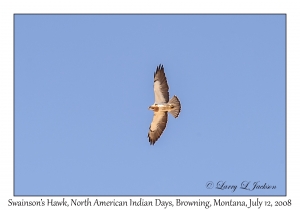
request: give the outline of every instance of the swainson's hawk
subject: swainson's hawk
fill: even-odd
[[[181,110],[181,105],[179,100],[175,94],[169,102],[169,89],[164,71],[164,69],[163,65],[159,65],[156,70],[154,74],[154,87],[155,103],[148,108],[154,112],[154,116],[151,125],[150,125],[148,134],[150,145],[154,145],[155,143],[160,137],[166,127],[168,116],[168,112],[169,112],[176,118],[177,118]]]

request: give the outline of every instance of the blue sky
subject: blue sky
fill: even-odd
[[[15,195],[285,195],[285,19],[285,15],[15,15],[14,65],[15,89]],[[153,73],[159,63],[164,65],[171,96],[178,95],[183,109],[177,120],[170,116],[166,130],[153,147],[149,145],[147,133],[154,114],[147,107],[154,103],[153,84]],[[249,188],[255,182],[277,187],[276,189],[244,190],[239,188],[243,181],[250,181]],[[216,189],[218,182],[237,186],[236,191]],[[205,187],[209,181],[214,183],[212,190]]]

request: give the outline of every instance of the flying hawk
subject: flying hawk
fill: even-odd
[[[159,65],[156,70],[154,74],[154,87],[155,103],[149,107],[149,110],[152,110],[154,113],[153,119],[151,125],[150,125],[148,134],[150,145],[154,145],[155,143],[160,137],[166,127],[168,116],[168,112],[169,112],[176,118],[177,118],[181,110],[181,105],[179,100],[175,94],[169,102],[169,89],[164,71],[164,69],[163,65]]]

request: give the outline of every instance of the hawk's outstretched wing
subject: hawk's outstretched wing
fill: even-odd
[[[155,103],[158,104],[163,103],[167,103],[169,100],[169,88],[167,82],[166,75],[165,77],[164,69],[163,65],[159,65],[157,68],[155,73],[154,74],[154,85]]]
[[[159,112],[154,112],[154,116],[151,124],[149,130],[148,134],[150,145],[154,145],[155,143],[161,135],[166,127],[168,115],[166,111],[157,111]]]

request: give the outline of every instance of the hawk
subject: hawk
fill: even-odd
[[[166,77],[164,71],[163,65],[159,65],[154,73],[154,90],[155,100],[154,104],[149,107],[149,110],[152,110],[154,113],[153,119],[149,128],[148,134],[150,145],[154,145],[157,140],[159,139],[163,132],[166,127],[167,122],[168,118],[168,112],[174,116],[174,118],[177,118],[181,110],[181,105],[179,100],[175,94],[170,101],[169,99],[169,89]]]

